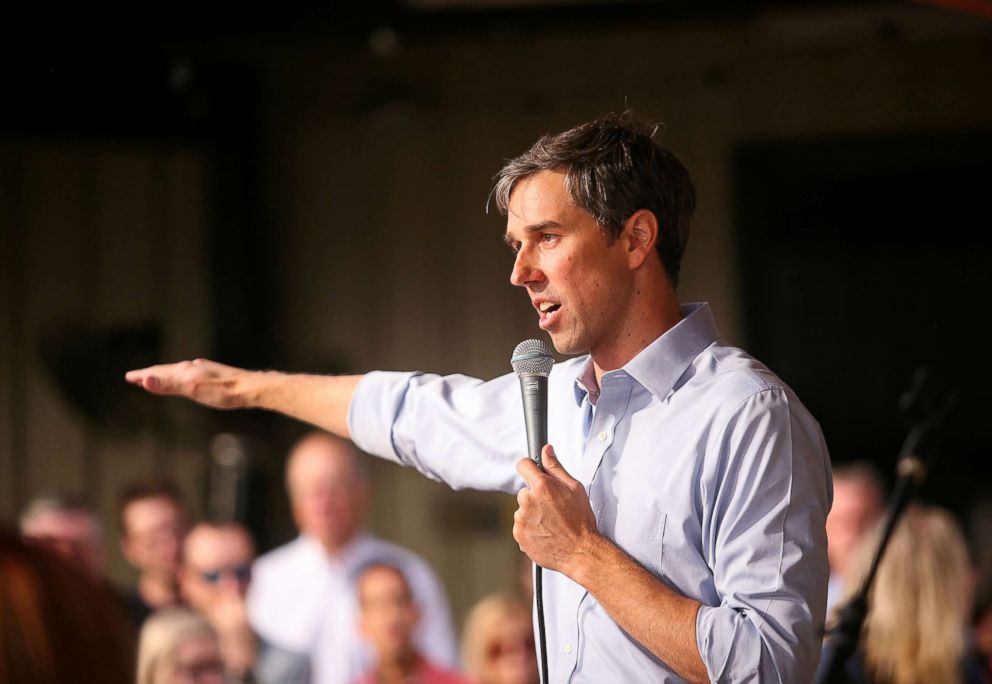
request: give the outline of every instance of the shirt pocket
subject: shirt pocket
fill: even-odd
[[[614,539],[616,544],[655,575],[661,576],[664,535],[667,515],[656,509],[618,503]]]

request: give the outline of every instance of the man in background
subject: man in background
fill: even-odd
[[[246,598],[251,579],[252,564],[255,559],[255,543],[248,530],[238,523],[204,521],[193,526],[183,544],[183,559],[180,574],[180,593],[186,603],[207,619],[218,636],[220,652],[229,681],[277,682],[284,684],[309,682],[309,659],[305,656],[270,647],[258,639],[248,621]]]
[[[95,513],[83,497],[72,493],[58,493],[40,496],[29,503],[22,514],[19,522],[21,534],[25,539],[46,544],[96,581],[103,581],[105,565],[105,559],[102,527]]]
[[[217,633],[222,657],[226,670],[234,681],[243,681],[253,670],[256,652],[255,637],[248,623],[245,600],[255,553],[254,543],[248,531],[236,523],[201,522],[193,526],[187,535],[183,547],[183,561],[179,575],[181,596],[189,606],[205,617]]]
[[[414,635],[415,646],[431,661],[452,668],[456,659],[456,644],[445,593],[431,569],[422,558],[399,546],[377,539],[362,528],[370,497],[369,481],[358,453],[348,441],[317,431],[302,438],[291,450],[287,463],[286,478],[292,513],[301,535],[295,540],[257,559],[248,596],[249,619],[256,632],[267,642],[286,650],[310,654],[315,684],[348,684],[368,669],[374,655],[357,630],[357,603],[353,587],[359,570],[373,562],[385,562],[402,569],[424,613]]]
[[[121,529],[120,543],[123,556],[139,573],[137,583],[127,597],[131,614],[138,625],[154,610],[173,605],[179,601],[178,576],[180,565],[182,544],[188,524],[188,515],[177,487],[170,482],[152,481],[135,483],[124,489],[120,497],[119,518]]]
[[[833,504],[826,520],[826,530],[828,542],[828,558],[830,569],[827,605],[828,612],[844,594],[843,579],[850,559],[859,541],[881,515],[884,507],[884,490],[881,479],[876,469],[867,462],[858,461],[836,467],[833,471]]]

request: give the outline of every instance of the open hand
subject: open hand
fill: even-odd
[[[213,408],[226,409],[242,408],[248,406],[243,390],[244,379],[251,372],[203,359],[170,364],[159,365],[127,372],[125,378],[127,382],[141,387],[151,393],[184,397]]]

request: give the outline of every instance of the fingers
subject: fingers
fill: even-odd
[[[130,371],[125,374],[125,380],[129,383],[140,387],[148,391],[155,393],[161,393],[164,391],[162,379],[159,374],[163,366],[154,366],[143,369]]]
[[[543,477],[550,475],[557,480],[570,485],[578,483],[565,469],[557,458],[554,449],[551,445],[545,445],[542,450],[542,461],[543,469],[528,458],[522,459],[517,463],[517,471],[524,479],[531,488]]]
[[[539,482],[544,475],[539,467],[532,461],[528,458],[519,460],[516,467],[517,471],[526,482],[529,487],[533,488],[535,484]]]
[[[201,359],[191,361],[184,361],[176,363],[151,366],[143,369],[128,371],[125,375],[125,380],[152,393],[163,395],[182,394],[190,394],[188,387],[195,372],[200,367],[207,363]],[[202,375],[202,371],[196,375]]]
[[[150,368],[141,369],[128,371],[125,375],[126,382],[137,385],[142,385],[145,378],[148,377],[152,369]]]
[[[560,481],[570,484],[578,482],[569,474],[558,460],[553,447],[549,444],[544,447],[542,451],[542,461],[545,472]]]
[[[170,364],[153,366],[142,369],[130,371],[125,374],[125,380],[129,383],[140,387],[150,392],[158,394],[168,394],[174,392],[174,377],[181,369],[184,364]]]
[[[550,444],[543,446],[542,453],[542,463],[545,470],[550,470],[554,468],[563,468],[558,460],[553,448]]]

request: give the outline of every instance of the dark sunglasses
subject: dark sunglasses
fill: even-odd
[[[200,576],[208,584],[218,584],[225,575],[232,575],[240,582],[246,583],[250,581],[251,577],[251,564],[245,564],[232,567],[201,571]]]

